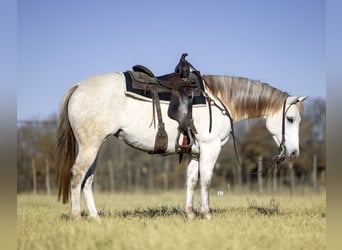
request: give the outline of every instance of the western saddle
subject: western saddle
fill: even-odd
[[[184,58],[189,54],[183,53],[173,73],[168,74],[156,77],[149,69],[141,65],[135,65],[132,71],[125,72],[126,78],[129,77],[132,82],[132,88],[142,90],[146,93],[149,93],[152,99],[153,107],[153,122],[155,119],[155,111],[157,111],[158,125],[158,129],[155,140],[154,150],[149,153],[158,154],[162,154],[166,152],[168,143],[168,136],[165,130],[165,126],[163,120],[160,105],[160,100],[159,96],[166,93],[170,95],[170,101],[168,109],[168,116],[172,119],[178,121],[178,132],[175,146],[178,153],[189,153],[193,144],[195,143],[194,137],[197,132],[193,122],[192,111],[193,98],[202,95],[202,91],[203,84],[201,74]],[[180,134],[183,134],[183,139],[181,144],[179,144]],[[190,68],[192,68],[193,72],[190,72]]]

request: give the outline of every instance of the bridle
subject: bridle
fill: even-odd
[[[282,120],[282,139],[279,146],[279,155],[285,156],[286,148],[284,147],[285,141],[285,122],[286,114],[290,107],[295,104],[299,102],[299,100],[295,100],[294,102],[290,103],[286,110],[286,102],[287,98],[286,98],[283,105]]]
[[[284,145],[285,143],[285,120],[286,114],[290,107],[298,102],[300,100],[295,100],[294,102],[290,103],[286,110],[286,105],[287,97],[284,101],[283,105],[282,118],[282,138],[279,147],[279,154],[273,157],[271,164],[272,169],[271,170],[271,174],[273,177],[273,174],[277,172],[278,167],[280,163],[284,161],[286,158],[286,149]]]

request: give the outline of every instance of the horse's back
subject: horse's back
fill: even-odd
[[[115,73],[110,73],[102,74],[90,77],[82,81],[78,84],[78,92],[82,92],[86,93],[86,95],[92,94],[93,95],[99,93],[103,94],[108,93],[115,91],[116,91],[117,87],[122,89],[123,85],[122,84],[124,80],[124,76],[121,72],[117,72]]]

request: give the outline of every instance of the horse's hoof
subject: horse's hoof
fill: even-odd
[[[100,216],[100,214],[96,211],[89,211],[89,217],[95,218],[99,218]]]
[[[213,217],[211,213],[207,212],[208,213],[203,213],[202,216],[202,218],[208,220],[212,220]]]
[[[190,220],[194,220],[196,216],[194,212],[190,212],[186,214],[187,219]]]
[[[91,216],[87,219],[92,222],[101,223],[102,222],[100,217],[99,216],[95,217],[93,216]]]

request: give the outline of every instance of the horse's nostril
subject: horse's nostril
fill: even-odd
[[[298,156],[298,152],[299,151],[295,150],[291,153],[291,158],[296,158]]]

